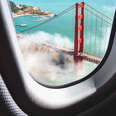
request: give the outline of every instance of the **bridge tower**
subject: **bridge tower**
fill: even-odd
[[[84,51],[84,9],[85,11],[84,6],[84,2],[83,2],[79,4],[77,2],[76,6],[76,10],[75,23],[75,33],[74,48],[74,61],[77,62],[79,55],[79,53],[83,53]]]

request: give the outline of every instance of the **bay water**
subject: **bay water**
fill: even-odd
[[[25,36],[29,38],[35,39],[39,38],[39,41],[42,37],[44,38],[48,38],[48,42],[49,40],[51,43],[53,39],[53,44],[56,44],[62,47],[70,48],[74,48],[73,42],[74,43],[75,22],[75,9],[73,9],[66,14],[51,21],[32,30],[22,33],[23,37]],[[104,23],[104,25],[100,22],[102,21],[98,19],[97,34],[95,35],[96,18],[91,19],[92,15],[90,14],[88,15],[90,18],[86,17],[87,13],[85,12],[85,39],[85,51],[92,54],[92,55],[96,55],[102,58],[103,58],[104,55],[107,49],[107,47],[110,35],[111,27],[113,25],[108,25]],[[40,7],[41,10],[50,12],[57,15],[59,13],[65,9],[78,2],[79,3],[83,1],[81,0],[27,0],[9,0],[14,2],[17,4]],[[56,71],[58,76],[54,79],[48,79],[48,81],[47,82],[45,78],[39,78],[39,81],[45,84],[54,85],[60,85],[75,81],[80,79],[87,75],[97,67],[97,64],[92,63],[85,61],[84,61],[83,65],[84,69],[84,73],[80,76],[78,73],[78,78],[75,78],[75,74],[70,67],[69,69],[68,67],[69,72],[67,74],[67,69],[65,72],[64,70],[59,73]],[[14,22],[16,27],[16,31],[19,32],[41,23],[46,20],[50,18],[49,16],[44,17],[36,16],[23,16],[15,18],[14,17]],[[114,14],[116,5],[116,1],[114,0],[85,0],[84,2],[102,12],[113,19]],[[27,26],[16,26],[21,24],[27,24]],[[91,21],[93,21],[93,29],[91,29]],[[96,45],[96,49],[95,46],[95,39],[97,40]],[[102,31],[101,28],[101,23],[102,25]],[[90,36],[91,38],[91,43],[90,40]],[[65,77],[63,76],[61,75],[65,75]],[[42,21],[38,21],[41,20],[42,18]],[[49,38],[52,38],[52,40],[50,39]],[[112,21],[109,22],[112,23]],[[72,78],[69,77],[71,76]]]

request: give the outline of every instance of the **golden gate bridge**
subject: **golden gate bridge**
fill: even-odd
[[[64,10],[58,14],[53,17],[51,17],[43,22],[33,26],[29,28],[22,31],[17,32],[20,33],[22,33],[27,32],[45,24],[57,18],[62,16],[75,8],[75,28],[74,45],[74,49],[64,48],[60,48],[51,44],[46,44],[47,46],[52,48],[60,52],[61,52],[75,56],[74,57],[74,62],[76,63],[82,61],[83,59],[92,62],[96,63],[100,63],[103,57],[103,56],[100,55],[101,48],[104,46],[107,46],[105,41],[104,40],[104,45],[101,44],[103,44],[100,40],[98,43],[97,38],[97,33],[102,33],[107,34],[108,32],[108,31],[107,27],[111,27],[112,23],[112,19],[106,15],[89,5],[84,2],[80,3],[77,3]],[[99,52],[95,55],[91,52],[92,50],[93,49]],[[88,17],[90,18],[91,16],[91,21],[88,27],[88,18]],[[89,42],[89,44],[86,44],[86,40],[90,41]],[[106,27],[105,31],[104,29],[104,24]],[[98,30],[98,25],[101,28],[99,29]],[[99,48],[98,49],[97,44],[99,44]],[[88,33],[88,28],[89,28],[90,31]],[[94,32],[94,37],[92,36],[93,34]],[[88,51],[89,48],[89,53]],[[94,19],[94,21],[92,20]],[[93,16],[93,19],[92,18]],[[95,42],[92,42],[93,41]],[[92,45],[93,44],[95,45]]]

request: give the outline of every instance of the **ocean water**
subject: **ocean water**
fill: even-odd
[[[40,28],[47,32],[52,33],[61,33],[63,35],[67,36],[71,38],[73,38],[74,32],[75,16],[75,9],[74,9],[67,14],[54,20],[47,24],[33,30],[30,32],[35,32],[39,30]],[[41,10],[51,12],[54,14],[57,14],[72,5],[73,5],[78,2],[79,3],[83,1],[81,0],[62,0],[64,1],[58,0],[27,0],[9,0],[15,2],[17,4],[28,5],[32,6],[36,6],[40,8]],[[85,0],[85,4],[86,3],[90,5],[110,17],[113,18],[114,13],[116,5],[116,1],[114,0],[109,0],[111,1],[105,0],[87,0],[87,1]],[[26,23],[29,25],[26,28],[33,26],[35,24],[41,23],[32,21],[39,18],[40,17],[25,16],[27,17],[19,17],[14,19],[15,22],[18,23]],[[25,27],[20,27],[15,29],[18,31],[25,29]],[[66,29],[65,27],[66,25]]]
[[[103,57],[107,47],[108,39],[110,35],[111,25],[108,25],[103,22],[103,25],[102,22],[102,21],[99,17],[97,20],[97,31],[96,28],[96,17],[94,14],[92,17],[92,14],[87,12],[86,8],[85,11],[85,51],[98,56]],[[57,33],[67,37],[73,42],[74,42],[75,23],[75,9],[72,10],[66,14],[51,21],[47,23],[32,30],[28,31],[22,34],[24,34],[35,33],[39,31],[43,31],[48,33],[53,34]],[[70,6],[73,5],[78,2],[79,3],[83,0],[62,0],[64,1],[58,0],[60,1],[52,0],[12,0],[10,1],[14,1],[17,4],[22,4],[40,7],[41,10],[51,12],[54,14],[58,14],[59,13]],[[86,3],[93,7],[102,12],[113,19],[113,17],[115,9],[116,4],[115,0],[109,0],[111,1],[105,0],[85,0],[85,4]],[[27,26],[25,27],[16,26],[16,31],[19,32],[29,28],[33,26],[41,23],[50,17],[41,17],[25,16],[23,17],[14,18],[15,25],[20,24],[27,24]],[[110,21],[106,18],[101,15],[100,14],[101,19],[103,17],[105,20],[111,23],[113,22],[111,21]],[[41,18],[45,19],[42,21],[35,21],[41,19],[43,19]],[[102,44],[102,48],[98,46],[100,45],[98,44]],[[93,22],[93,25],[90,23]],[[91,11],[93,12],[92,8]],[[92,26],[92,28],[90,27]],[[102,25],[102,29],[101,28]],[[91,44],[90,42],[91,40]],[[99,16],[99,13],[98,14]]]
[[[47,23],[32,30],[22,33],[23,37],[35,40],[35,41],[39,40],[40,41],[47,42],[51,42],[55,45],[62,47],[70,48],[74,48],[74,44],[75,20],[75,9],[72,10],[66,14],[51,21]],[[84,42],[85,49],[84,47],[85,52],[98,56],[102,58],[103,58],[104,55],[107,49],[107,47],[109,40],[110,34],[112,21],[110,21],[106,18],[101,15],[97,14],[101,17],[96,19],[96,15],[91,14],[91,13],[86,10],[85,11],[85,31],[84,29],[85,35],[85,44]],[[49,69],[57,69],[53,71],[52,70],[48,71],[48,75],[54,78],[38,78],[35,73],[35,78],[41,82],[45,84],[54,85],[60,85],[69,83],[80,79],[84,77],[94,70],[97,66],[97,64],[95,64],[85,61],[83,61],[83,66],[80,66],[80,70],[79,68],[77,72],[78,73],[75,77],[75,73],[73,69],[74,66],[71,66],[74,64],[67,64],[67,69],[63,70],[58,67],[50,65]],[[27,5],[32,6],[36,6],[40,8],[41,10],[51,12],[54,14],[58,14],[59,13],[65,9],[76,3],[79,3],[83,0],[32,0],[9,0],[14,2],[17,4]],[[19,32],[41,23],[46,20],[50,18],[51,17],[29,16],[24,16],[20,17],[14,18],[14,22],[16,29],[17,32]],[[116,5],[116,1],[114,0],[85,0],[85,4],[86,3],[93,7],[102,12],[113,19],[114,14]],[[18,26],[15,25],[19,25],[21,24],[26,24],[28,25],[24,27]],[[103,21],[103,19],[102,18],[109,22],[111,23],[110,25]],[[31,61],[30,60],[27,56],[27,63],[29,59],[29,63]],[[47,58],[46,60],[45,58],[45,62],[48,62]],[[94,9],[90,11],[94,12]],[[37,20],[42,20],[43,21],[39,21]],[[33,53],[32,56],[33,58]]]

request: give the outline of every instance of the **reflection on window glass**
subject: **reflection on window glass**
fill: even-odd
[[[25,66],[27,70],[32,76],[35,80],[43,84],[54,86],[57,86],[67,84],[79,80],[83,78],[92,72],[99,64],[104,56],[106,52],[109,41],[110,31],[111,31],[112,21],[116,4],[114,0],[109,1],[105,0],[96,0],[91,1],[91,0],[84,1],[84,3],[80,0],[77,5],[77,0],[68,0],[70,1],[64,0],[65,1],[59,0],[10,0],[10,4],[14,22],[16,29],[18,39],[21,50],[24,57]]]

